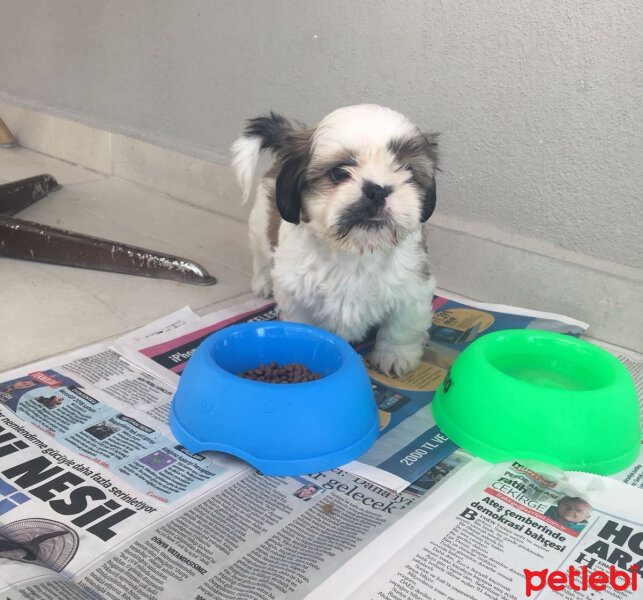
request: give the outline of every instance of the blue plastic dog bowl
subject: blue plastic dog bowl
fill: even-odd
[[[171,407],[170,426],[178,442],[192,452],[216,450],[240,457],[267,475],[280,476],[300,475],[335,468],[360,456],[375,442],[379,431],[378,413],[368,375],[360,357],[344,340],[326,331],[303,324],[275,321],[231,326],[216,332],[203,341],[186,365]],[[275,361],[279,364],[300,363],[324,377],[311,382],[290,384],[268,383],[244,379],[235,374]]]

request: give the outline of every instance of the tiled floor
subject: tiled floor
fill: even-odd
[[[181,256],[198,262],[219,280],[216,285],[207,287],[153,279],[4,258],[0,257],[0,318],[3,324],[0,339],[0,370],[125,332],[186,305],[199,309],[248,292],[250,288],[251,261],[247,241],[247,225],[165,195],[24,149],[0,149],[0,181],[12,181],[43,173],[51,173],[64,187],[21,212],[16,217]]]

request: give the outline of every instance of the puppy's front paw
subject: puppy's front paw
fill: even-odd
[[[273,292],[272,285],[272,281],[270,276],[265,274],[261,274],[258,276],[253,276],[251,283],[251,288],[254,295],[261,298],[270,298]]]
[[[410,372],[419,366],[421,360],[423,349],[421,345],[415,346],[392,346],[380,347],[376,346],[367,356],[367,359],[370,364],[385,375],[393,377],[401,377]]]

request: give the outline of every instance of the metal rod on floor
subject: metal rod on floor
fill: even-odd
[[[57,264],[164,279],[169,279],[186,283],[205,285],[212,285],[216,283],[216,279],[197,263],[181,257],[159,253],[142,248],[64,230],[8,216],[0,215],[0,256],[46,262]]]
[[[61,189],[61,187],[53,176],[44,174],[0,185],[0,214],[8,215],[12,215],[16,213],[41,199],[51,192]]]

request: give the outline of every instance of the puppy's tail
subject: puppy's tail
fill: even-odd
[[[281,116],[271,112],[269,116],[261,117],[249,120],[243,134],[232,144],[231,149],[233,155],[232,163],[242,190],[242,203],[248,202],[255,177],[256,169],[261,151],[270,150],[279,156],[286,147],[288,136],[294,131],[290,122]]]

